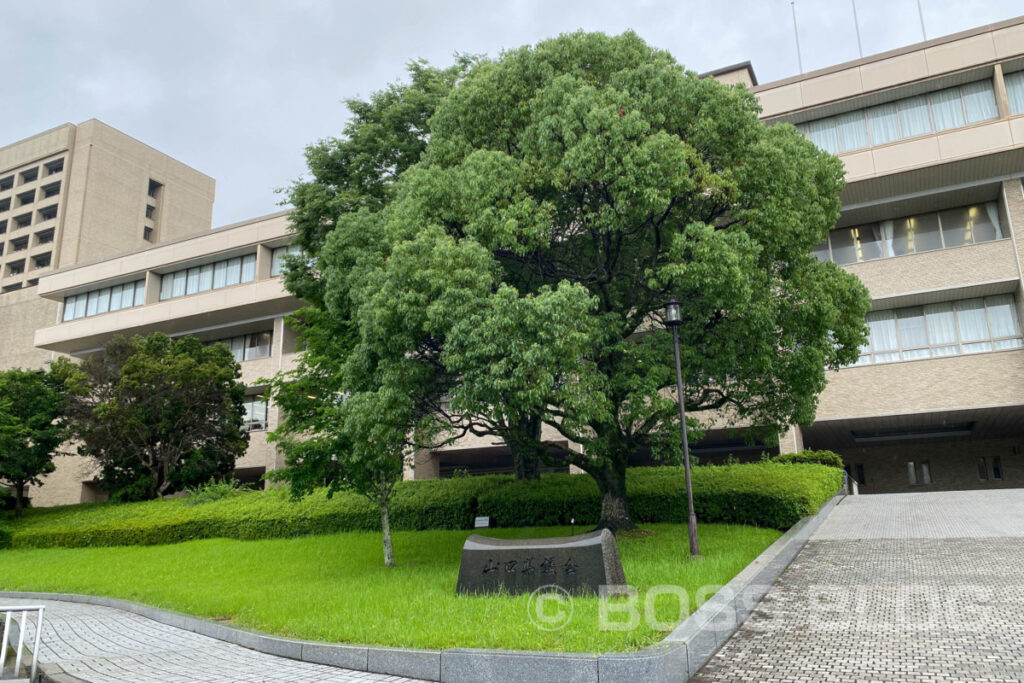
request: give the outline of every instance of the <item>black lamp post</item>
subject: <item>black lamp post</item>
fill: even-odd
[[[665,323],[672,330],[676,373],[677,393],[680,417],[680,427],[681,437],[684,454],[684,464],[688,509],[688,532],[691,557],[699,557],[699,547],[693,499],[691,476],[691,467],[688,443],[681,366],[678,327],[681,323],[680,303],[674,299],[666,303]]]

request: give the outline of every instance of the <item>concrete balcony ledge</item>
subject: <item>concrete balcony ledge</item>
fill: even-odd
[[[827,386],[820,396],[817,421],[861,418],[906,414],[908,406],[913,406],[916,413],[929,413],[1015,405],[1021,402],[1020,387],[1024,385],[1024,348],[990,352],[851,367],[829,373]]]
[[[857,276],[867,287],[875,304],[875,309],[914,305],[996,294],[1014,292],[1020,279],[1013,241],[1008,237],[999,240],[851,264],[843,266],[845,270]],[[885,300],[885,305],[879,305],[880,300]]]
[[[101,347],[115,334],[129,335],[139,333],[163,332],[171,335],[188,333],[242,322],[273,318],[292,312],[301,306],[301,302],[285,290],[281,278],[271,278],[160,302],[60,323],[35,331],[35,347],[72,354],[90,351]]]

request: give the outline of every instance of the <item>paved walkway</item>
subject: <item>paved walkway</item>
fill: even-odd
[[[1024,489],[993,491],[874,495],[845,498],[830,514],[791,565],[743,625],[692,680],[701,682],[900,681],[918,683],[1024,681]]]
[[[302,662],[266,654],[160,623],[139,615],[107,607],[67,602],[0,598],[3,605],[42,604],[46,606],[40,657],[40,663],[56,665],[74,679],[97,683],[116,682],[142,683],[229,682],[362,682],[406,681],[410,679],[356,671]],[[34,629],[26,627],[27,636],[34,637]]]

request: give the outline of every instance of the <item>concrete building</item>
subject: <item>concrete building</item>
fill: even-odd
[[[91,120],[79,125],[66,124],[0,149],[0,321],[0,368],[40,366],[51,354],[32,345],[35,330],[55,323],[61,304],[39,298],[35,286],[43,274],[75,264],[105,258],[153,243],[210,230],[215,184],[214,180],[98,121]]]
[[[818,145],[839,155],[848,172],[841,220],[816,254],[858,275],[872,294],[871,339],[858,364],[830,374],[814,425],[791,427],[771,450],[831,449],[841,453],[865,492],[1018,486],[1024,483],[1024,270],[1024,17],[949,36],[772,83],[758,84],[749,63],[718,70],[707,76],[748,86],[760,99],[766,124],[793,123]],[[8,343],[0,367],[38,365],[55,354],[88,355],[113,335],[157,331],[228,343],[240,361],[251,398],[246,406],[251,448],[238,465],[239,477],[252,481],[282,463],[264,436],[279,418],[262,400],[260,378],[294,366],[297,345],[282,317],[300,305],[281,285],[280,258],[288,250],[287,215],[282,213],[208,231],[213,181],[97,122],[56,129],[0,150],[0,225],[13,220],[2,255],[0,314],[18,323],[0,328],[0,342]],[[469,439],[416,455],[415,476],[447,476],[456,468],[480,472],[507,470],[512,462],[504,446],[491,439]],[[88,462],[67,457],[34,495],[37,505],[94,500],[98,494]],[[746,448],[735,435],[714,429],[695,450],[701,457],[758,457],[764,447]],[[46,194],[59,177],[67,179],[56,195]],[[46,252],[38,266],[17,265]],[[53,245],[36,237],[52,227]],[[10,245],[31,235],[30,247]],[[61,159],[65,169],[48,171]]]

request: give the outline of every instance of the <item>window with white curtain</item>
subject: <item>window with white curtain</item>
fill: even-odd
[[[271,357],[272,332],[266,331],[257,333],[237,336],[213,341],[207,344],[223,343],[228,346],[233,356],[235,361],[239,362]]]
[[[99,289],[73,296],[65,297],[62,318],[63,322],[90,316],[103,314],[142,305],[145,301],[145,280],[139,280],[118,285]]]
[[[997,118],[998,113],[992,80],[983,80],[922,95],[902,99],[894,102],[807,122],[797,126],[805,136],[821,149],[836,154],[915,137],[937,131],[943,131]],[[1006,77],[1008,95],[1012,86],[1016,89],[1010,100],[1013,108],[1014,95],[1018,98],[1019,110],[1014,113],[1024,113],[1024,76]]]
[[[243,404],[245,412],[244,411],[242,430],[245,432],[260,431],[264,431],[268,428],[267,417],[267,400],[262,396],[247,396]]]
[[[297,245],[288,245],[290,246],[275,248],[272,252],[271,270],[270,273],[271,276],[278,276],[283,274],[285,257],[291,255],[298,255],[302,253],[301,247]]]
[[[868,314],[869,342],[862,349],[857,365],[875,364],[907,360],[965,354],[1024,347],[1024,343],[1013,294],[993,296],[881,311],[874,311]]]
[[[1019,71],[1013,73],[1007,74],[1004,78],[1005,85],[1009,102],[1010,110],[1012,114],[1024,114],[1024,71]]]
[[[161,284],[160,301],[212,290],[255,280],[256,262],[256,254],[251,254],[241,257],[237,257],[199,266],[168,273],[161,276]]]
[[[831,231],[827,241],[813,250],[814,255],[823,262],[830,261],[843,265],[1003,239],[997,202],[963,207],[898,219],[887,220],[849,228],[842,228]]]

